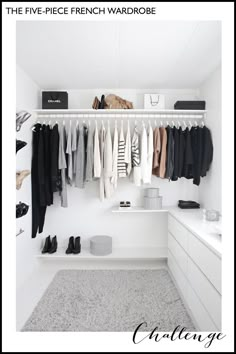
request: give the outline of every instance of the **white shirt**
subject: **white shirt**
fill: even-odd
[[[148,147],[147,154],[147,183],[151,183],[152,174],[153,158],[153,130],[151,126],[151,124],[149,124],[148,133],[147,149]]]
[[[94,168],[94,178],[100,178],[101,174],[101,158],[100,153],[99,138],[98,134],[97,121],[95,124],[94,141],[94,164],[93,162]]]
[[[118,132],[117,125],[115,122],[114,134],[113,141],[113,145],[112,162],[112,175],[111,182],[113,186],[114,189],[118,188],[117,187],[118,173],[117,169],[118,153]]]
[[[104,146],[104,178],[105,196],[106,198],[110,198],[112,194],[112,189],[111,178],[113,174],[112,167],[112,140],[111,138],[110,125],[108,121],[107,133],[106,131]]]
[[[147,144],[147,134],[145,126],[143,126],[142,134],[141,139],[141,178],[143,183],[148,183],[149,180],[148,175],[148,170],[147,157],[148,153]]]

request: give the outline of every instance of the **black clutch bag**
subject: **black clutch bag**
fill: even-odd
[[[42,109],[68,109],[68,93],[64,91],[43,91],[42,94]]]
[[[206,102],[204,101],[195,100],[193,101],[177,101],[174,105],[174,109],[179,110],[205,110],[206,104]]]

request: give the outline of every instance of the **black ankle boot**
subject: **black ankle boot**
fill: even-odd
[[[55,253],[57,249],[57,238],[55,235],[52,239],[51,246],[48,251],[49,254]]]
[[[51,242],[50,235],[45,239],[45,243],[44,246],[42,250],[42,254],[47,253],[51,247]]]
[[[81,252],[81,249],[80,238],[79,236],[75,238],[75,246],[73,250],[73,254],[77,254]]]
[[[70,254],[73,253],[74,247],[74,238],[72,235],[69,239],[68,246],[66,250],[66,254]]]

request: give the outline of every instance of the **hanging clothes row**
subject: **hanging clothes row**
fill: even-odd
[[[210,130],[206,126],[178,127],[162,126],[153,128],[149,120],[147,127],[143,122],[142,129],[139,129],[136,122],[131,135],[130,124],[128,120],[125,134],[122,120],[119,131],[116,121],[112,133],[109,120],[105,126],[103,120],[100,129],[96,121],[93,128],[89,121],[88,124],[69,121],[67,124],[57,122],[53,125],[37,123],[33,128],[32,185],[32,237],[36,236],[37,232],[42,233],[47,206],[53,205],[53,193],[59,192],[61,199],[61,207],[68,207],[67,185],[79,188],[84,188],[86,184],[94,180],[99,180],[99,192],[101,201],[112,196],[117,187],[119,179],[128,177],[137,186],[151,183],[152,175],[161,178],[165,178],[171,181],[175,181],[183,177],[193,180],[193,184],[200,185],[200,177],[204,177],[209,169],[213,156],[213,147]]]

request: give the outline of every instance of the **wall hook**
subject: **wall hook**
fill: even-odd
[[[16,235],[16,237],[20,235],[20,234],[24,232],[24,231],[21,227],[20,229]]]

